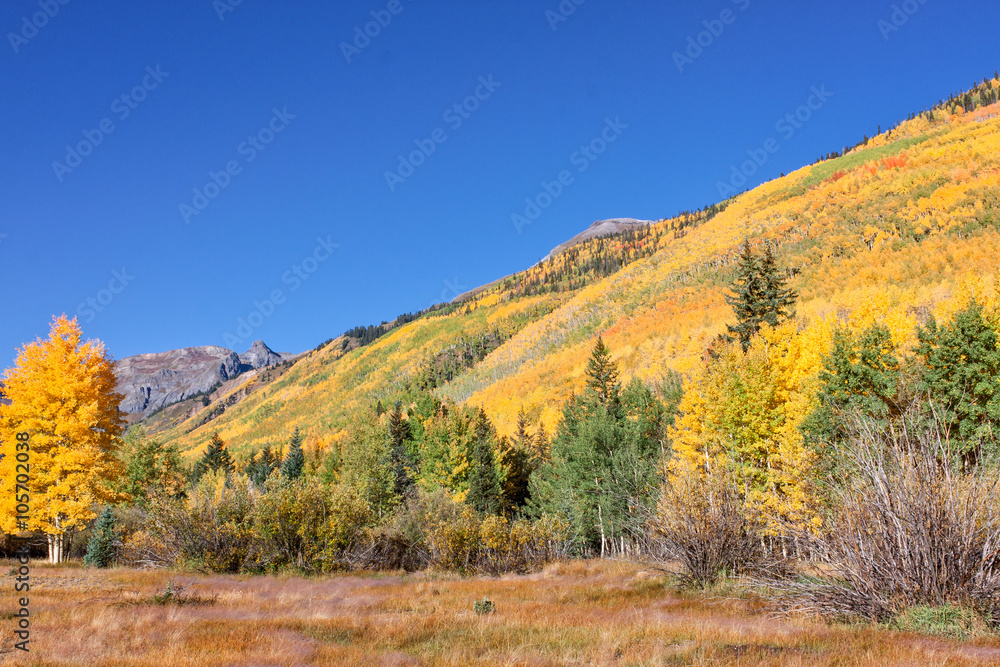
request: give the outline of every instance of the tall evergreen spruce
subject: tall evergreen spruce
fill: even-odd
[[[270,445],[265,445],[263,449],[253,458],[247,466],[245,472],[254,484],[259,487],[263,486],[273,471],[280,467],[280,458],[276,452],[273,452]]]
[[[415,466],[410,451],[410,444],[413,440],[411,427],[402,410],[400,401],[396,401],[392,410],[389,414],[388,430],[389,448],[388,454],[390,465],[394,480],[394,492],[401,497],[407,495],[414,485],[413,475]]]
[[[89,566],[101,568],[107,568],[111,566],[115,559],[118,540],[116,518],[111,508],[107,507],[100,514],[96,523],[89,541],[84,559],[84,563]]]
[[[198,462],[195,468],[195,478],[200,479],[207,471],[216,472],[221,470],[227,473],[234,472],[234,465],[225,443],[220,437],[218,431],[213,434],[207,449],[203,456]]]
[[[293,481],[298,479],[303,475],[305,459],[302,447],[303,438],[297,426],[289,442],[289,451],[282,463],[281,468],[281,474],[287,480]]]
[[[737,320],[736,325],[728,325],[729,340],[738,340],[745,353],[748,349],[753,338],[758,334],[763,323],[775,326],[785,319],[793,317],[797,294],[786,286],[787,278],[777,266],[770,244],[766,244],[762,256],[757,258],[747,238],[743,244],[737,268],[737,275],[731,287],[731,293],[725,296],[726,303],[732,307]]]
[[[725,296],[726,303],[733,308],[738,324],[727,326],[730,338],[739,341],[744,351],[748,350],[751,340],[759,331],[764,298],[764,286],[761,279],[759,261],[753,252],[749,239],[746,239],[742,247],[737,269],[737,276],[731,287],[732,293]]]
[[[484,411],[480,409],[474,426],[473,459],[466,502],[480,513],[497,514],[501,507],[501,488],[493,450],[495,437],[495,432]]]
[[[618,382],[618,371],[603,340],[599,339],[594,348],[587,372],[588,391],[572,397],[563,405],[563,417],[552,440],[547,458],[530,477],[528,506],[536,515],[547,514],[561,515],[568,523],[579,553],[592,551],[604,554],[624,539],[633,540],[641,531],[642,517],[647,515],[655,495],[657,470],[662,451],[660,438],[664,409],[649,389],[634,379],[623,391]]]
[[[603,341],[603,337],[599,335],[592,351],[586,372],[587,378],[587,384],[596,394],[599,402],[606,408],[611,408],[616,402],[620,392],[617,366],[610,358],[610,351]]]
[[[766,243],[760,262],[760,276],[763,289],[762,314],[762,321],[772,326],[776,326],[783,320],[794,317],[794,307],[798,296],[796,292],[786,287],[787,279],[783,271],[777,267],[771,244]]]
[[[517,425],[514,438],[517,445],[526,449],[532,449],[533,439],[528,429],[529,425],[527,416],[522,405],[519,411]]]

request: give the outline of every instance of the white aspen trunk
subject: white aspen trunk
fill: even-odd
[[[49,563],[54,564],[61,564],[64,560],[64,554],[65,534],[47,534],[49,551]],[[57,530],[61,528],[61,518],[57,516],[54,521],[55,527]]]
[[[54,565],[61,564],[64,560],[64,535],[48,535],[49,558],[48,559],[49,563]]]
[[[601,505],[599,503],[598,507],[599,513],[599,524],[601,535],[601,556],[602,560],[605,556],[605,552],[606,544]]]

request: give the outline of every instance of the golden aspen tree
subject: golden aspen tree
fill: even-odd
[[[776,327],[765,326],[745,354],[736,343],[723,346],[705,368],[686,383],[677,421],[668,431],[674,454],[668,465],[668,478],[679,478],[694,475],[698,478],[713,472],[727,469],[736,476],[748,507],[772,517],[781,516],[800,524],[814,523],[809,486],[813,455],[805,445],[799,426],[812,409],[815,398],[815,378],[819,371],[826,332],[826,323],[799,334],[794,323],[788,322]]]
[[[48,537],[50,563],[60,563],[65,559],[72,533],[96,516],[97,505],[121,499],[109,488],[109,481],[118,475],[120,466],[113,456],[125,423],[118,407],[122,397],[116,390],[116,379],[112,361],[99,340],[83,341],[78,321],[62,316],[54,318],[48,340],[37,339],[20,350],[13,368],[4,374],[5,392],[11,404],[0,408],[0,529],[9,534],[23,530],[40,531]],[[30,508],[27,521],[18,521],[15,509],[15,446],[18,433],[28,433],[30,447]]]

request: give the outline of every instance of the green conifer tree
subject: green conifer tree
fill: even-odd
[[[951,324],[939,326],[933,318],[918,333],[920,343],[916,351],[924,363],[920,388],[929,394],[940,417],[949,428],[952,442],[966,464],[974,464],[979,460],[986,449],[995,449],[1000,428],[1000,352],[997,348],[998,336],[984,319],[982,306],[975,302],[971,302],[964,310],[956,313]]]
[[[207,449],[205,453],[195,466],[195,476],[196,480],[201,478],[205,473],[210,471],[215,472],[221,470],[227,473],[233,472],[235,468],[230,455],[226,447],[226,443],[222,440],[218,432],[214,432]]]
[[[862,417],[888,428],[892,419],[900,414],[901,408],[899,404],[900,366],[890,331],[883,325],[875,325],[856,335],[847,329],[839,329],[834,332],[832,352],[824,360],[824,366],[820,374],[820,387],[817,407],[807,418],[802,428],[812,446],[824,455],[820,463],[824,469],[833,470],[840,462],[831,459],[829,446],[848,437],[848,428],[854,418]]]
[[[298,479],[303,475],[305,460],[302,448],[303,437],[297,426],[289,442],[289,450],[282,463],[281,468],[281,474],[286,480],[293,481]]]
[[[389,414],[388,427],[388,434],[389,446],[388,450],[389,462],[394,478],[394,492],[400,497],[405,497],[414,485],[415,464],[410,449],[410,444],[413,440],[412,429],[401,408],[401,401],[396,401],[392,410]]]
[[[761,318],[763,322],[776,327],[782,320],[794,318],[794,307],[798,296],[796,292],[786,287],[787,279],[782,270],[778,269],[771,244],[767,243],[759,263],[760,279],[762,286],[762,309]]]
[[[620,391],[617,366],[610,358],[610,351],[603,341],[602,336],[599,335],[592,351],[586,372],[588,386],[596,393],[599,403],[605,407],[610,409],[616,404]]]
[[[472,457],[472,469],[469,480],[469,490],[465,501],[480,513],[497,514],[501,508],[501,487],[496,467],[494,452],[495,431],[484,412],[481,408],[475,421]]]
[[[117,532],[117,522],[114,512],[110,507],[106,507],[98,517],[88,544],[84,560],[85,565],[100,568],[108,568],[115,562],[119,540]]]
[[[737,268],[737,275],[731,287],[731,293],[725,296],[726,303],[732,307],[737,320],[736,325],[728,325],[728,341],[738,340],[744,352],[748,350],[752,339],[758,334],[763,323],[775,326],[784,320],[794,316],[794,305],[797,298],[797,293],[786,287],[787,278],[777,266],[771,245],[767,243],[760,258],[754,255],[748,238],[743,244]]]
[[[278,468],[280,464],[280,460],[277,454],[272,449],[270,445],[265,445],[261,451],[255,456],[251,460],[247,466],[245,472],[254,484],[259,487],[263,486],[274,470]]]
[[[742,246],[737,268],[737,275],[731,287],[732,293],[725,295],[725,302],[733,308],[737,321],[736,325],[728,325],[729,339],[739,341],[744,351],[749,349],[750,341],[759,331],[762,318],[765,288],[761,278],[759,260],[754,254],[748,238]]]

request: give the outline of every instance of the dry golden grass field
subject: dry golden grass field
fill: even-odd
[[[2,664],[59,665],[63,664],[180,666],[247,665],[755,665],[975,665],[1000,663],[1000,638],[986,638],[964,642],[897,632],[874,626],[833,626],[804,619],[782,619],[766,614],[752,601],[720,594],[678,594],[661,575],[629,563],[589,561],[553,565],[536,575],[470,579],[432,573],[334,576],[322,578],[226,576],[124,569],[101,571],[33,564],[31,654],[12,650],[13,581],[10,575],[3,576]],[[486,597],[496,604],[493,613],[475,614],[473,603]],[[168,581],[174,594],[166,597]]]

